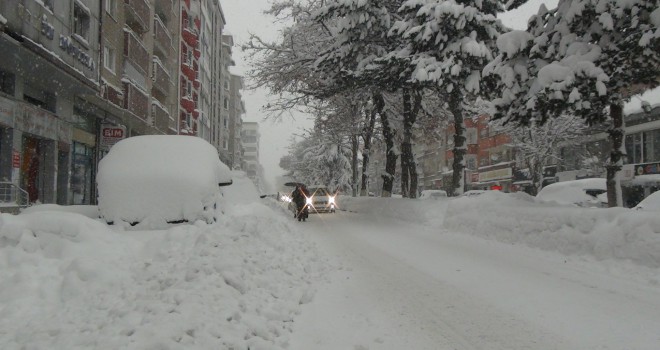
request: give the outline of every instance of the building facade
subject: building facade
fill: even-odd
[[[230,109],[227,123],[229,131],[228,136],[227,152],[228,164],[232,169],[241,169],[243,153],[241,140],[242,118],[246,111],[244,102],[242,98],[241,92],[244,87],[244,81],[242,77],[231,73],[230,94]]]
[[[94,148],[97,141],[97,119],[79,113],[84,103],[84,96],[99,95],[101,87],[98,61],[100,46],[99,38],[100,10],[99,0],[51,1],[53,0],[20,2],[6,1],[0,2],[0,182],[22,188],[29,203],[50,203],[67,204],[89,202],[93,201],[93,176]]]
[[[260,163],[259,160],[259,151],[260,139],[259,124],[255,122],[243,122],[242,126],[241,135],[242,147],[244,151],[243,156],[243,163],[242,167],[248,177],[254,181],[258,181]]]

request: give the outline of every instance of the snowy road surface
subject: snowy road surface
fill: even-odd
[[[321,285],[312,303],[303,307],[302,314],[296,319],[291,342],[291,349],[348,349],[352,350],[401,349],[658,349],[660,342],[660,289],[653,285],[607,273],[592,262],[517,245],[509,245],[401,222],[393,219],[340,212],[334,215],[312,215],[307,223],[301,223],[320,248],[332,256],[337,266],[329,284]]]

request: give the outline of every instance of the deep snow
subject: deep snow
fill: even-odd
[[[248,349],[307,349],[324,335],[326,344],[316,349],[399,349],[407,343],[434,350],[435,340],[450,347],[462,344],[446,327],[506,338],[494,324],[502,317],[498,308],[512,306],[504,296],[517,288],[470,258],[485,262],[506,259],[509,267],[540,259],[570,262],[562,273],[574,280],[584,264],[603,275],[598,280],[630,281],[630,291],[657,290],[655,302],[660,298],[660,219],[658,213],[620,208],[608,209],[581,208],[540,202],[528,196],[489,192],[480,196],[434,200],[412,200],[400,198],[339,198],[340,213],[312,215],[307,223],[295,222],[282,204],[270,198],[262,199],[244,173],[234,172],[234,185],[225,188],[229,206],[223,220],[211,226],[201,222],[157,231],[128,231],[89,217],[94,213],[85,207],[36,206],[17,216],[4,214],[0,218],[0,349]],[[395,249],[396,260],[375,264],[376,274],[350,271],[360,256],[361,245],[348,245],[354,254],[344,260],[318,239],[332,240],[334,236],[352,229],[353,222],[362,222],[354,229],[380,249]],[[561,313],[551,311],[566,301],[566,290],[550,287],[541,306],[549,319],[534,319],[544,329],[594,345],[559,320]],[[444,244],[433,243],[420,248],[407,241],[413,231],[431,240],[449,234],[467,250],[482,251],[477,247],[495,245],[496,249],[471,258]],[[438,337],[426,338],[418,323],[442,315],[455,317],[455,323],[433,326]],[[507,321],[508,326],[519,324],[521,332],[508,337],[528,341],[548,336],[518,319]],[[467,261],[478,279],[451,277],[453,258]],[[605,319],[585,328],[601,334],[619,321],[610,314],[620,306],[612,305]],[[386,300],[394,295],[399,301],[414,300],[400,322],[393,320],[395,309]],[[543,288],[543,280],[531,276],[524,288]],[[445,279],[440,289],[426,285],[428,276]],[[442,267],[423,263],[434,255],[446,260]],[[364,320],[345,315],[347,305],[353,312],[368,315]],[[632,348],[652,348],[647,338],[642,338]],[[491,283],[488,294],[475,284],[481,280]],[[395,286],[388,278],[405,278],[405,285]],[[523,303],[522,316],[537,312]],[[417,259],[422,262],[415,273],[408,266]],[[351,215],[361,221],[342,221],[342,215]],[[477,297],[469,302],[462,298],[471,293]],[[592,301],[600,307],[610,299]],[[401,324],[398,336],[387,335],[395,330]],[[589,321],[589,315],[574,315]],[[643,314],[658,323],[658,317]],[[584,285],[597,283],[590,279]]]

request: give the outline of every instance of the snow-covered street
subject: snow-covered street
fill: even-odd
[[[0,224],[0,349],[289,349],[293,350],[314,349],[386,350],[413,349],[656,349],[660,341],[660,277],[656,215],[632,210],[563,207],[498,192],[474,198],[428,200],[393,198],[340,198],[340,211],[334,214],[312,214],[307,222],[295,222],[283,203],[260,198],[250,181],[236,172],[234,184],[225,191],[229,206],[220,224],[179,225],[166,230],[142,231],[125,230],[70,211],[91,214],[82,207],[37,206],[18,216],[2,214]],[[516,213],[502,221],[500,211]],[[464,220],[475,212],[483,213],[478,219]]]
[[[655,349],[660,341],[660,300],[658,287],[603,273],[599,268],[579,259],[570,259],[554,253],[542,252],[519,245],[509,245],[415,225],[391,219],[367,217],[359,214],[343,212],[336,216],[313,217],[309,228],[322,250],[334,255],[342,266],[335,274],[331,285],[319,288],[319,293],[311,305],[306,306],[295,328],[293,349],[603,349]]]

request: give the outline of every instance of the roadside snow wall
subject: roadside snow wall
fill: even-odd
[[[558,251],[566,255],[591,255],[601,260],[608,259],[627,260],[636,264],[653,268],[660,268],[660,215],[656,212],[647,212],[621,208],[602,209],[559,206],[536,202],[533,197],[525,197],[493,192],[477,197],[452,199],[448,206],[444,221],[444,227],[450,230],[484,237],[507,243],[520,243],[541,249]]]

